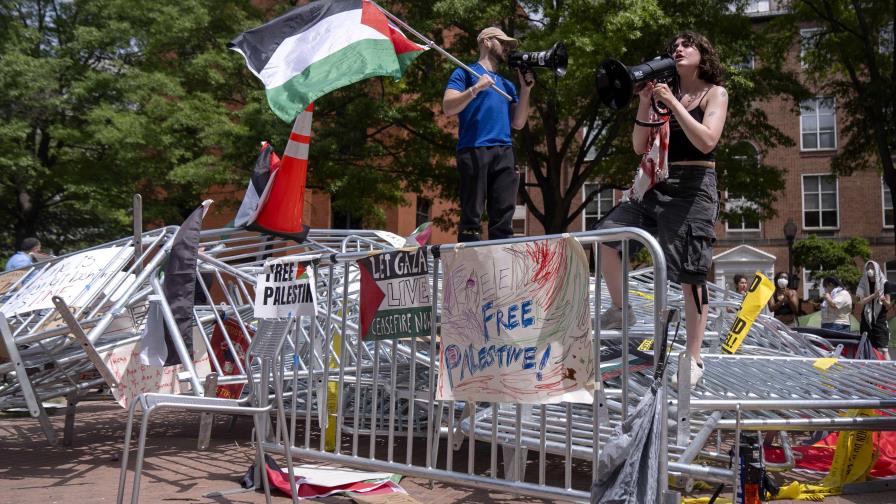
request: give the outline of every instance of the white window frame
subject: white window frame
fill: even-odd
[[[815,134],[817,139],[817,147],[813,148],[808,148],[803,145],[803,122],[804,112],[802,102],[800,105],[799,125],[800,135],[800,150],[804,152],[831,151],[836,151],[838,146],[837,109],[835,100],[833,98],[819,97],[814,97],[805,101],[814,100],[816,104],[815,110],[816,124]],[[832,115],[833,117],[833,147],[820,147],[820,129],[818,126],[818,117],[820,117],[818,110],[820,101],[830,100],[833,111]]]
[[[593,130],[585,126],[582,127],[582,140],[583,144],[588,142],[591,131],[596,130],[600,130],[601,125],[599,120],[595,122]],[[601,140],[597,139],[588,150],[585,155],[584,161],[593,161],[597,156],[597,146]],[[606,134],[606,131],[602,131],[602,135]]]
[[[810,285],[811,283],[814,287],[811,291],[815,291],[820,295],[822,291],[821,285],[815,285],[816,283],[820,284],[820,280],[816,282],[811,279],[812,275],[814,272],[813,270],[809,270],[804,268],[802,271],[802,299],[810,299]]]
[[[756,57],[754,52],[751,51],[747,56],[743,62],[738,63],[734,65],[734,67],[743,70],[751,70],[755,69],[755,61]]]
[[[885,277],[892,283],[896,283],[896,268],[890,269],[890,265],[896,264],[896,260],[890,260],[892,261],[884,262],[883,266],[885,275]],[[890,275],[894,275],[894,279],[893,277],[892,281]]]
[[[882,54],[888,55],[893,53],[894,47],[894,24],[892,22],[883,26],[880,31],[879,51]]]
[[[892,201],[888,196],[889,188],[884,182],[881,178],[882,191],[881,189],[882,209],[882,221],[884,229],[892,229],[894,225],[893,221],[896,220],[896,214],[894,214],[894,209],[891,207],[888,209],[887,205],[892,203]],[[889,210],[891,214],[891,223],[888,225],[886,221],[887,210]]]
[[[761,13],[770,12],[771,8],[771,4],[770,0],[747,0],[744,10],[744,13]]]
[[[594,201],[596,201],[598,205],[598,213],[596,216],[598,220],[613,208],[616,203],[616,194],[614,189],[610,188],[606,188],[599,191]],[[605,210],[601,209],[601,195],[607,191],[610,191],[611,196],[610,207]],[[593,182],[586,182],[582,187],[582,199],[583,203],[591,188],[601,185]],[[582,229],[588,231],[587,218],[595,216],[587,213],[587,205],[583,210],[581,214]]]
[[[805,62],[805,55],[807,51],[807,47],[806,42],[815,34],[823,31],[823,28],[807,28],[805,29],[800,29],[799,33],[800,35],[800,44],[799,61],[801,69],[804,69],[808,66]]]
[[[801,204],[802,228],[805,230],[836,230],[840,229],[840,224],[839,219],[840,215],[839,206],[839,177],[834,176],[830,173],[817,173],[813,174],[801,174]],[[806,223],[805,193],[805,179],[808,177],[834,177],[836,211],[837,221],[836,226],[822,226],[820,212],[824,210],[821,206],[821,192],[819,192],[819,210],[813,210],[819,212],[819,226],[815,227],[808,226]]]
[[[421,195],[417,195],[415,203],[415,227],[419,226],[423,223],[418,222],[421,216],[420,207],[421,201],[428,201],[429,207],[424,222],[431,221],[432,219],[432,211],[434,202],[431,198]]]
[[[746,225],[745,220],[741,215],[741,227],[731,227],[729,222],[726,218],[725,222],[726,232],[731,233],[752,233],[761,232],[762,228],[762,220],[760,219],[756,228],[747,228]],[[741,197],[742,198],[737,198],[727,199],[725,202],[726,210],[730,211],[730,207],[734,207],[747,206],[751,205],[758,208],[757,204]]]

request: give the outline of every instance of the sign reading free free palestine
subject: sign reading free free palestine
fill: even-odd
[[[358,265],[361,272],[361,298],[360,317],[362,337],[366,340],[409,338],[431,335],[432,303],[426,248],[421,247],[410,250],[403,250],[374,254],[358,261]]]
[[[316,313],[317,299],[313,269],[300,263],[290,262],[271,262],[264,265],[262,273],[257,276],[255,292],[255,317],[270,319],[304,315],[313,317]]]

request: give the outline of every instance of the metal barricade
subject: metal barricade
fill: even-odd
[[[491,403],[434,400],[438,363],[441,278],[439,254],[457,245],[430,246],[430,284],[433,288],[433,328],[429,339],[364,342],[359,336],[358,317],[359,296],[356,261],[368,255],[365,251],[278,259],[306,262],[324,272],[320,279],[335,279],[340,269],[343,282],[325,282],[327,305],[312,324],[302,320],[301,327],[311,327],[304,336],[309,347],[323,351],[319,356],[300,355],[308,372],[294,375],[292,401],[287,400],[294,443],[292,447],[269,443],[264,447],[275,454],[290,448],[292,455],[379,471],[389,470],[402,474],[538,497],[588,500],[593,474],[582,475],[573,467],[576,447],[572,437],[589,436],[595,441],[610,430],[607,395],[618,397],[623,416],[638,399],[633,392],[636,381],[628,366],[622,366],[618,389],[596,388],[594,404],[578,405],[570,403],[548,406],[501,406]],[[652,289],[647,326],[651,328],[646,336],[662,342],[666,297],[665,262],[656,240],[643,231],[627,229],[570,234],[584,245],[622,240],[625,255],[630,239],[644,243],[653,256],[656,287]],[[539,474],[529,476],[523,469],[528,446],[539,446]],[[564,465],[562,484],[549,480],[544,472],[548,461],[558,456]],[[599,295],[592,318],[596,367],[600,365]],[[561,236],[557,235],[470,244],[466,247],[536,242]],[[467,469],[459,469],[452,456],[464,437],[467,441]],[[603,339],[618,339],[626,363],[631,332],[626,328]],[[497,458],[498,448],[505,449],[504,477],[499,477]],[[656,481],[665,491],[666,467],[660,463]],[[489,463],[480,460],[480,447],[489,447]],[[534,441],[522,429],[539,425]],[[593,278],[593,288],[601,291],[599,275]],[[588,458],[596,461],[597,450],[589,451]],[[630,276],[625,260],[623,278]],[[425,441],[425,451],[414,441]],[[486,418],[492,420],[488,428],[484,428]],[[597,418],[608,419],[603,423],[592,420]]]

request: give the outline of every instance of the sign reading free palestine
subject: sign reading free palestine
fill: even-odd
[[[432,301],[426,248],[419,248],[374,254],[357,261],[361,273],[361,296],[360,317],[362,337],[366,340],[376,340],[419,337],[431,335],[432,311]]]

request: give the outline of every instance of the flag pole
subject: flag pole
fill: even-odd
[[[439,46],[434,42],[415,30],[399,18],[395,16],[371,0],[371,3],[390,19],[398,25],[420,39],[425,42],[426,47],[434,49],[439,53],[474,76],[478,79],[482,76],[468,66]],[[513,101],[512,97],[497,86],[497,83],[493,83],[491,87],[508,101]]]

